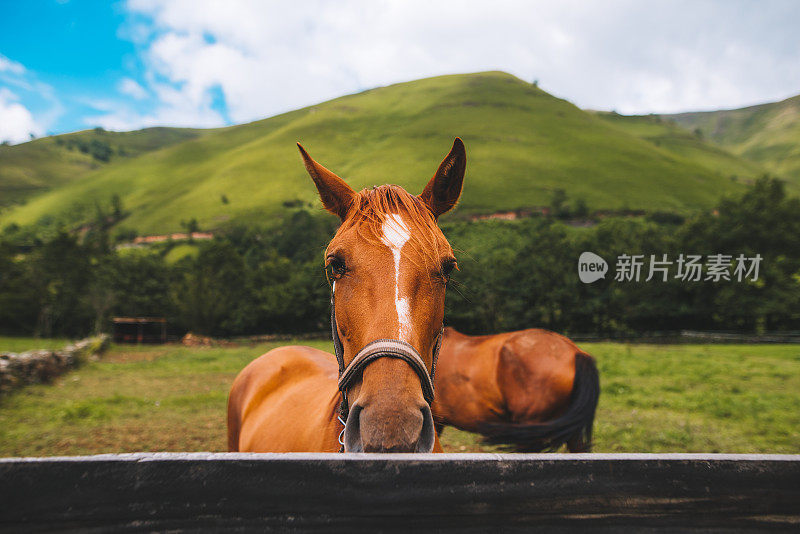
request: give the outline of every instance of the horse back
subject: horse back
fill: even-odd
[[[442,344],[436,371],[436,395],[432,408],[435,420],[440,423],[452,425],[465,430],[476,431],[479,423],[490,417],[501,417],[503,412],[503,395],[497,383],[497,371],[499,356],[506,334],[487,336],[467,336],[448,328],[445,332],[445,338]]]
[[[574,343],[565,337],[550,331],[538,329],[530,329],[511,333],[504,341],[500,349],[497,364],[497,383],[503,395],[507,414],[512,420],[520,422],[539,422],[549,420],[562,414],[568,408],[575,378],[575,356],[582,352]]]
[[[254,452],[323,451],[336,452],[339,448],[337,437],[341,427],[336,421],[339,398],[337,383],[338,368],[333,356],[320,350],[301,346],[288,346],[275,349],[255,359],[243,369],[234,381],[228,398],[228,447],[230,451]]]

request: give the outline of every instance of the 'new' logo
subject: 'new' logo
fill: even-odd
[[[580,256],[578,262],[578,272],[580,280],[584,283],[592,283],[597,280],[605,277],[605,275],[608,271],[608,264],[603,258],[591,252],[583,252]]]

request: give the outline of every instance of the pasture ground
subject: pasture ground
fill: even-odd
[[[608,343],[581,343],[582,348],[597,357],[603,388],[595,426],[595,452],[659,452],[800,453],[800,345],[647,345]],[[189,348],[181,346],[113,346],[104,358],[58,378],[53,384],[31,386],[0,398],[0,456],[41,456],[143,451],[225,451],[225,407],[228,390],[235,375],[253,358],[285,342],[226,348]],[[448,428],[442,436],[447,452],[490,451],[476,435]],[[38,340],[0,338],[0,351],[44,347]],[[330,342],[302,341],[307,344],[330,351]]]
[[[0,336],[0,353],[5,352],[12,352],[16,353],[23,352],[30,350],[41,349],[53,350],[63,348],[72,341],[64,338],[32,338],[12,337]]]

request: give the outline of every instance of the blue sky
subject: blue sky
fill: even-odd
[[[789,0],[746,1],[674,0],[665,3],[633,0],[533,2],[520,0],[472,1],[391,0],[276,2],[261,0],[130,0],[111,2],[80,0],[0,0],[0,140],[21,141],[36,136],[101,126],[118,131],[156,125],[209,127],[250,121],[372,87],[434,75],[502,69],[527,80],[538,79],[543,88],[582,107],[636,113],[728,108],[781,99],[800,93],[800,3]]]
[[[60,3],[48,0],[35,0],[22,2],[0,2],[0,54],[24,67],[25,72],[16,76],[6,75],[6,79],[0,78],[0,84],[17,94],[24,105],[36,116],[46,115],[54,107],[59,108],[48,128],[58,132],[86,128],[82,118],[96,112],[89,103],[94,100],[115,96],[119,79],[141,70],[136,48],[132,42],[119,37],[118,31],[125,24],[126,15],[122,4],[78,1]],[[52,95],[42,90],[44,86],[52,88]]]

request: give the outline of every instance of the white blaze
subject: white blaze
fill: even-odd
[[[400,298],[399,289],[400,261],[402,248],[410,238],[410,233],[407,226],[399,214],[390,214],[384,222],[382,226],[382,235],[381,240],[392,252],[394,260],[395,280],[395,302],[398,319],[399,331],[399,340],[408,341],[411,330],[411,320],[409,304],[407,298]]]

